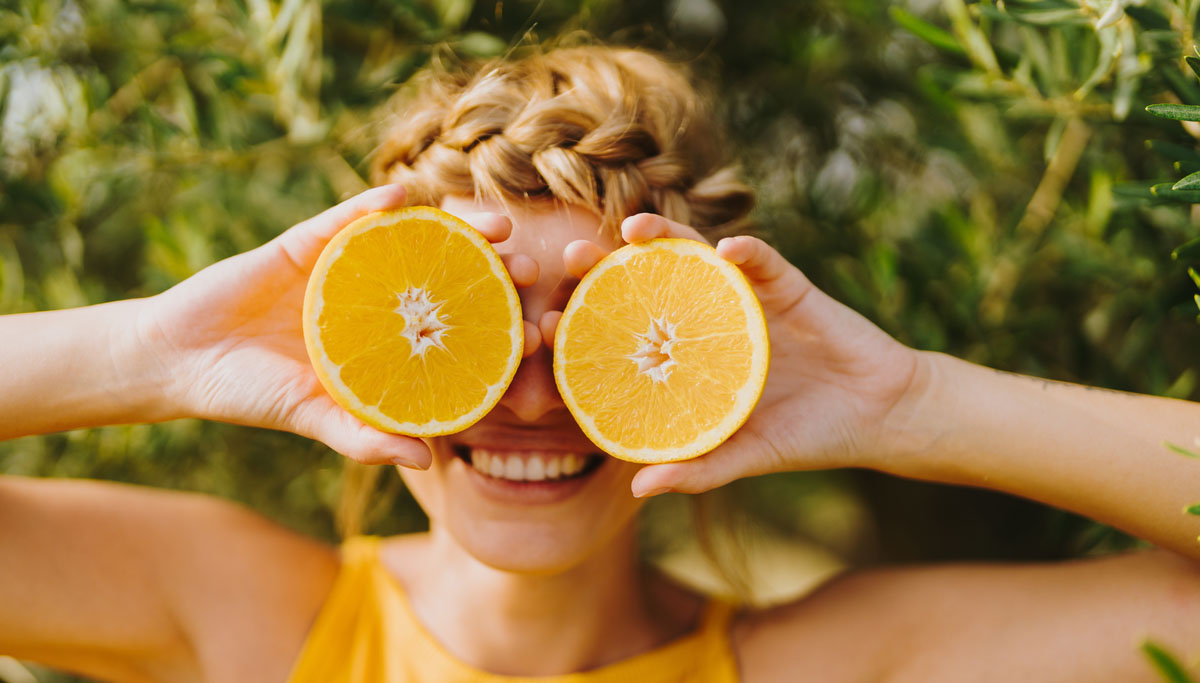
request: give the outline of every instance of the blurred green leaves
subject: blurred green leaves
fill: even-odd
[[[1156,672],[1161,676],[1162,680],[1168,683],[1192,683],[1193,678],[1188,675],[1182,664],[1163,648],[1154,642],[1147,641],[1142,644],[1142,651]]]

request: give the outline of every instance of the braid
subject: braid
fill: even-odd
[[[397,127],[384,139],[373,160],[372,181],[405,183],[412,201],[437,205],[446,194],[465,194],[501,200],[545,197],[594,209],[610,227],[633,213],[651,211],[702,229],[723,227],[745,218],[754,197],[729,168],[719,168],[713,146],[712,126],[697,97],[680,72],[656,56],[634,50],[586,47],[553,51],[514,61],[498,61],[484,66],[473,75],[442,73],[427,75]]]

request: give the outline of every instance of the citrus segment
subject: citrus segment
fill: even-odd
[[[554,376],[564,401],[587,436],[598,446],[615,457],[636,462],[667,462],[696,457],[716,447],[741,426],[762,394],[769,362],[769,346],[764,315],[754,292],[738,268],[718,256],[712,247],[692,240],[658,239],[618,249],[600,262],[582,279],[565,309],[554,338]]]
[[[431,207],[409,207],[398,210],[374,213],[350,223],[327,244],[311,274],[305,298],[303,326],[308,353],[321,383],[338,403],[365,422],[383,430],[415,436],[431,436],[461,431],[485,415],[501,398],[519,366],[523,342],[521,311],[516,291],[498,254],[482,235],[456,217]]]

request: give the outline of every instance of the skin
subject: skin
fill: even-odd
[[[264,246],[215,265],[157,297],[72,310],[0,317],[0,438],[97,425],[197,417],[292,431],[320,440],[359,462],[397,464],[431,518],[430,533],[389,540],[383,562],[408,591],[418,617],[451,652],[472,665],[500,673],[539,675],[583,670],[643,652],[691,630],[703,600],[636,565],[631,522],[643,497],[667,490],[698,493],[740,477],[776,471],[851,466],[936,481],[994,488],[1093,516],[1142,536],[1162,549],[1116,557],[1038,566],[963,565],[850,572],[795,603],[738,615],[731,634],[744,680],[901,681],[1158,681],[1136,648],[1148,636],[1189,660],[1200,641],[1200,523],[1179,511],[1200,496],[1200,467],[1161,444],[1195,444],[1200,407],[1193,403],[1122,394],[1010,375],[905,347],[818,290],[766,244],[749,236],[721,240],[717,253],[743,268],[765,307],[774,349],[766,393],[746,425],[719,449],[691,462],[643,467],[607,461],[578,495],[547,510],[529,510],[477,496],[454,446],[482,444],[510,449],[583,446],[553,387],[547,350],[571,284],[620,241],[601,238],[593,214],[543,203],[504,207],[450,199],[445,208],[462,214],[496,244],[523,296],[527,357],[499,407],[468,433],[426,442],[372,430],[329,402],[309,370],[299,326],[303,284],[325,240],[359,214],[402,204],[403,190],[386,186],[364,193],[284,233]],[[335,550],[294,534],[224,501],[111,484],[4,477],[0,490],[0,651],[104,679],[128,681],[284,681],[338,570]],[[622,241],[698,234],[658,216],[638,215],[622,224]]]

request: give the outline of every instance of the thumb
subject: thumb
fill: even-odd
[[[714,489],[737,479],[766,473],[773,470],[769,466],[771,447],[760,435],[752,431],[743,429],[713,451],[692,460],[680,462],[651,465],[642,468],[634,477],[631,487],[634,497],[648,497],[668,492],[699,493]]]
[[[432,457],[428,447],[418,438],[384,432],[366,424],[343,409],[327,396],[322,396],[305,405],[295,418],[299,426],[298,433],[320,441],[339,453],[362,464],[373,465],[395,464],[414,469],[425,470],[431,465]]]
[[[373,212],[403,207],[406,197],[405,189],[396,183],[369,189],[289,229],[274,239],[296,265],[305,270],[311,269],[327,242],[339,231],[353,221]]]

